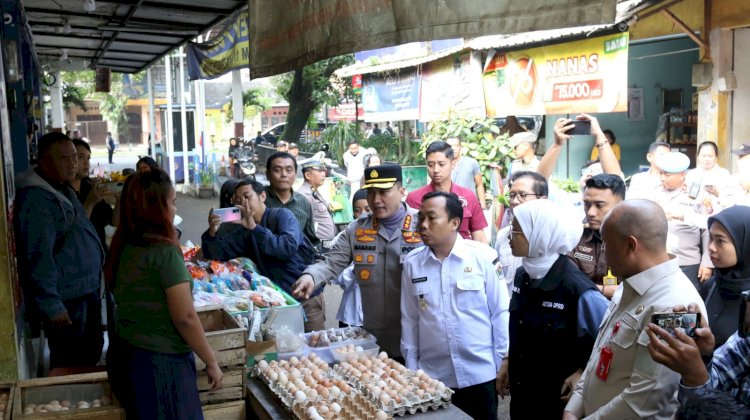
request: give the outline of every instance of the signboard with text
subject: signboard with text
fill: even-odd
[[[415,120],[419,118],[419,108],[420,74],[414,68],[410,69],[396,70],[386,75],[368,74],[363,76],[363,97],[362,106],[365,111],[365,121]]]
[[[628,96],[627,79],[629,34],[623,33],[613,35],[530,49],[504,53],[494,51],[489,54],[484,68],[483,79],[485,102],[488,116],[563,114],[616,112],[627,111]]]
[[[486,114],[482,86],[482,71],[481,56],[479,52],[473,52],[453,56],[425,65],[422,73],[420,121],[428,121],[447,120],[454,117],[463,117],[468,118],[475,117],[484,118]]]
[[[190,42],[186,45],[188,74],[189,80],[204,79],[213,79],[231,71],[247,67],[249,60],[249,44],[248,11],[244,10],[227,19],[227,25],[215,38],[203,43]]]

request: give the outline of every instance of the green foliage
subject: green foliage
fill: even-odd
[[[76,106],[80,107],[83,111],[87,111],[85,100],[86,91],[84,88],[63,82],[62,87],[62,101],[65,108],[68,109],[72,106]]]
[[[216,179],[216,172],[214,168],[210,165],[206,165],[198,171],[198,176],[200,185],[205,186],[212,186]]]
[[[405,166],[421,165],[425,164],[424,154],[421,148],[421,142],[408,139],[402,139],[398,137],[394,137],[384,132],[381,134],[373,135],[361,142],[361,146],[367,148],[375,148],[383,161],[398,162]]]
[[[361,143],[363,139],[364,135],[357,124],[345,121],[339,121],[339,122],[326,128],[321,134],[321,141],[329,144],[330,148],[329,150],[332,156],[336,158],[341,166],[343,166],[343,153],[347,150],[349,141],[356,139]]]
[[[481,118],[466,119],[462,118],[455,118],[450,120],[431,123],[428,131],[424,134],[419,155],[424,155],[424,152],[429,144],[435,141],[444,141],[455,136],[462,140],[462,153],[477,160],[481,168],[486,192],[489,190],[492,169],[488,165],[492,163],[501,165],[505,168],[509,167],[514,155],[509,143],[509,136],[505,134],[499,135],[500,129],[493,119]]]
[[[353,53],[341,56],[330,58],[304,67],[303,69],[277,76],[272,79],[276,92],[289,103],[289,111],[287,115],[287,124],[282,137],[287,140],[297,139],[309,118],[322,105],[335,106],[348,99],[347,94],[354,95],[351,86],[351,79],[340,79],[332,77],[335,70],[354,63]]]
[[[105,95],[101,95],[99,108],[103,118],[112,126],[112,132],[119,138],[124,138],[126,134],[127,120],[126,109],[128,98],[122,91],[120,83],[119,90],[111,89],[110,93]]]
[[[271,101],[266,96],[264,91],[259,88],[254,88],[244,91],[242,96],[244,109],[246,112],[255,109],[265,110],[269,106]],[[224,105],[226,121],[229,123],[233,121],[233,100],[231,100],[225,105]]]
[[[556,186],[563,190],[567,192],[580,192],[580,186],[578,182],[572,179],[553,178],[552,181]]]

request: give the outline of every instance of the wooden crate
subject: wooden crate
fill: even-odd
[[[240,400],[244,398],[245,392],[245,379],[246,371],[243,367],[224,370],[223,388],[213,392],[209,391],[210,387],[208,377],[205,372],[198,372],[197,384],[202,404],[214,404],[234,400]]]
[[[203,407],[203,412],[205,420],[242,420],[246,419],[245,400],[235,401],[221,404],[207,405]]]
[[[11,418],[13,403],[14,399],[15,383],[8,382],[6,383],[0,382],[0,394],[7,393],[8,397],[7,403],[4,408],[0,407],[0,420],[10,420]]]
[[[40,419],[87,419],[110,420],[125,420],[125,414],[124,409],[118,406],[110,388],[106,372],[84,374],[33,379],[24,381],[19,381],[16,386],[13,405],[13,419],[35,420]],[[69,400],[74,407],[76,402],[81,399],[90,400],[106,396],[112,401],[111,405],[103,407],[46,413],[23,414],[23,408],[32,403],[44,404],[54,399],[60,401]]]
[[[245,347],[247,340],[248,331],[239,325],[235,319],[225,310],[219,307],[205,307],[197,313],[205,331],[207,340],[220,366],[224,367],[238,365],[244,365],[246,361],[246,352]],[[207,368],[205,364],[196,354],[196,369],[201,370]]]

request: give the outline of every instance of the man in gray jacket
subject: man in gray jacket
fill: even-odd
[[[370,167],[365,170],[363,187],[368,193],[367,199],[373,214],[353,221],[335,241],[330,251],[318,262],[306,268],[293,287],[294,296],[308,298],[315,288],[329,280],[335,278],[354,262],[354,277],[361,290],[364,328],[376,337],[381,348],[392,357],[402,361],[400,349],[401,329],[400,305],[402,264],[405,257],[410,251],[423,245],[417,229],[416,211],[402,202],[406,190],[402,187],[402,171],[400,165],[390,164]]]
[[[96,365],[100,359],[103,342],[100,295],[101,274],[104,252],[96,231],[72,188],[68,184],[77,174],[77,152],[71,140],[62,133],[48,133],[38,141],[39,165],[20,175],[17,180],[14,218],[19,276],[24,293],[27,316],[33,330],[42,327],[46,333],[50,350],[50,368],[92,366]]]

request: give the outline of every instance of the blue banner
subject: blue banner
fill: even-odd
[[[241,10],[227,20],[227,26],[214,38],[204,43],[195,43],[191,42],[187,44],[187,58],[188,76],[190,80],[203,79],[212,79],[220,76],[230,71],[249,67],[249,38],[248,21],[249,15],[247,10]]]
[[[420,75],[416,69],[405,69],[390,71],[387,75],[369,74],[363,75],[363,107],[365,114],[365,121],[374,121],[372,122],[399,120],[419,120]]]

